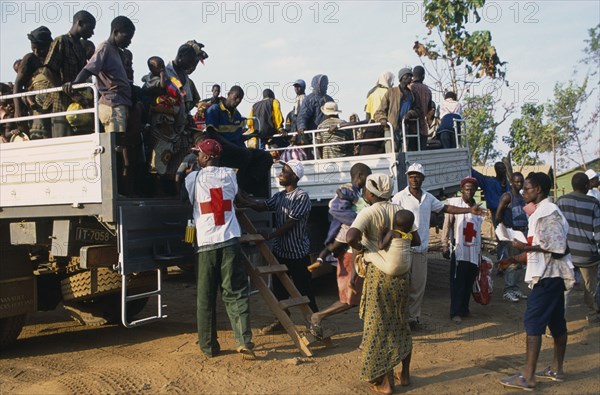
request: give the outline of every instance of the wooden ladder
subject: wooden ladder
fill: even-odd
[[[239,222],[242,228],[246,233],[241,236],[240,243],[255,243],[268,265],[254,267],[245,252],[242,250],[242,258],[246,271],[252,282],[256,287],[273,313],[282,325],[303,356],[308,357],[314,356],[309,347],[311,343],[312,337],[308,337],[297,330],[295,324],[284,310],[294,307],[299,307],[304,317],[308,317],[313,313],[308,305],[310,301],[308,297],[301,295],[290,278],[287,274],[287,266],[279,263],[262,236],[257,231],[255,227],[248,217],[244,209],[236,209],[236,214]],[[279,302],[261,275],[269,274],[275,275],[289,293],[290,298]]]

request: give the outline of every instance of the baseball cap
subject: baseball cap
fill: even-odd
[[[201,152],[209,156],[218,157],[222,151],[222,147],[219,142],[213,139],[206,139],[199,141],[196,145],[192,150]]]
[[[300,79],[296,80],[293,84],[293,86],[298,85],[302,87],[302,88],[306,88],[306,82],[304,80]]]
[[[590,169],[588,169],[585,173],[589,180],[593,179],[594,178],[600,176],[594,170]]]
[[[468,176],[461,180],[460,185],[461,189],[466,183],[471,183],[478,187],[478,181],[474,177]]]
[[[297,177],[299,179],[301,179],[304,175],[304,168],[303,164],[299,161],[295,159],[293,159],[286,162],[282,161],[278,162],[282,165],[287,165]]]
[[[418,163],[412,163],[408,168],[405,174],[413,173],[414,172],[422,174],[424,177],[425,175],[424,170],[422,165]]]

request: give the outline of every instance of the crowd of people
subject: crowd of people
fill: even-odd
[[[531,290],[524,319],[527,336],[527,365],[519,374],[500,381],[505,386],[531,390],[538,379],[562,380],[566,344],[565,295],[575,280],[573,263],[580,271],[585,290],[585,303],[596,312],[588,318],[598,323],[598,275],[600,231],[600,204],[597,197],[598,175],[592,171],[573,175],[573,192],[554,203],[549,198],[550,178],[544,173],[509,174],[503,163],[496,164],[496,177],[487,177],[475,171],[460,182],[460,195],[444,203],[421,188],[426,175],[423,165],[412,162],[406,172],[408,186],[392,196],[393,185],[389,175],[374,173],[363,163],[353,164],[349,183],[340,186],[330,204],[331,225],[324,249],[315,262],[311,262],[307,227],[311,204],[310,196],[297,185],[304,175],[303,162],[311,154],[300,147],[313,139],[321,145],[316,156],[326,158],[385,153],[383,140],[361,144],[355,141],[385,136],[384,125],[391,124],[400,148],[403,127],[409,137],[405,150],[426,150],[435,139],[441,148],[456,147],[456,120],[462,119],[462,109],[454,92],[448,92],[438,109],[424,80],[426,71],[421,67],[400,69],[397,87],[392,73],[383,73],[366,97],[366,122],[378,123],[381,127],[361,129],[357,113],[344,122],[338,104],[327,94],[328,76],[320,74],[311,79],[312,92],[305,94],[306,84],[301,78],[293,83],[297,96],[292,110],[283,118],[281,104],[270,89],[263,91],[263,99],[252,106],[248,124],[237,108],[245,95],[241,87],[233,85],[223,98],[218,85],[213,85],[212,96],[202,101],[189,75],[208,57],[201,44],[192,39],[179,47],[173,60],[167,63],[159,56],[150,57],[141,88],[134,84],[131,52],[127,50],[136,32],[130,19],[120,16],[112,20],[110,37],[96,47],[90,42],[97,21],[87,11],[78,11],[68,33],[52,39],[51,31],[42,25],[28,34],[32,51],[15,64],[17,75],[13,87],[3,86],[3,94],[62,87],[63,91],[18,98],[2,105],[3,117],[57,113],[61,116],[11,125],[1,137],[5,140],[54,138],[92,132],[90,118],[69,116],[65,111],[89,107],[92,96],[73,87],[95,76],[100,97],[98,113],[104,132],[117,134],[121,153],[119,175],[124,194],[140,193],[132,177],[147,173],[153,176],[154,194],[182,193],[192,204],[198,251],[197,313],[199,348],[210,358],[220,353],[216,327],[216,298],[219,288],[231,322],[238,351],[247,359],[255,359],[248,298],[249,285],[241,263],[240,226],[235,214],[235,206],[274,212],[274,231],[264,235],[278,261],[288,267],[288,273],[300,293],[308,297],[312,315],[306,318],[311,334],[323,338],[323,319],[357,306],[364,322],[360,378],[371,383],[374,392],[392,394],[395,379],[402,385],[410,385],[411,331],[421,327],[421,308],[425,292],[431,213],[445,213],[442,241],[443,255],[451,260],[449,318],[457,323],[470,316],[469,300],[482,252],[481,233],[484,211],[473,199],[478,188],[482,188],[494,223],[522,233],[528,242],[511,241],[498,249],[498,265],[505,273],[504,299],[512,302],[527,298],[520,288],[521,274]],[[323,264],[330,253],[336,257],[339,300],[320,311],[312,288],[310,271]],[[547,328],[554,339],[555,357],[551,367],[535,372],[542,336]],[[270,171],[274,159],[267,149],[290,147],[280,154],[282,168],[277,180],[283,189],[270,197]],[[289,297],[285,288],[275,278],[272,291],[279,300]],[[260,330],[263,335],[284,329],[278,320]]]
[[[240,86],[233,86],[223,98],[219,84],[212,86],[212,97],[202,99],[190,75],[208,56],[199,42],[191,39],[179,47],[170,63],[159,56],[147,58],[148,72],[137,86],[132,66],[133,54],[127,48],[135,36],[135,25],[125,16],[113,18],[109,37],[96,46],[91,40],[96,24],[95,16],[84,10],[74,13],[72,26],[67,33],[54,38],[47,26],[40,26],[27,35],[32,51],[15,62],[16,80],[1,85],[3,95],[63,87],[62,91],[38,94],[0,101],[1,119],[43,115],[54,113],[58,116],[4,124],[0,134],[0,141],[5,142],[53,138],[92,133],[94,126],[92,114],[72,114],[68,112],[92,107],[94,98],[90,89],[73,89],[77,84],[91,82],[94,75],[99,93],[98,115],[103,131],[116,133],[119,150],[119,192],[126,196],[154,196],[173,195],[183,190],[182,175],[192,170],[181,166],[190,162],[191,147],[200,139],[210,137],[220,142],[224,149],[222,163],[242,170],[238,180],[242,189],[260,197],[268,194],[266,172],[273,160],[264,154],[266,149],[276,159],[326,159],[386,152],[384,137],[388,122],[394,128],[395,149],[411,150],[456,147],[455,122],[449,116],[461,119],[462,109],[453,92],[447,92],[445,100],[438,106],[433,102],[431,90],[424,84],[425,70],[420,66],[400,69],[398,86],[394,86],[394,75],[390,72],[382,73],[373,89],[369,90],[365,102],[365,119],[361,121],[356,111],[343,120],[338,104],[327,92],[329,81],[327,74],[313,76],[308,93],[306,81],[299,79],[293,82],[296,96],[292,110],[284,117],[281,104],[271,89],[264,89],[262,100],[253,104],[247,118],[236,109],[245,96]],[[316,150],[298,148],[313,142],[323,145]],[[402,134],[403,126],[408,137],[404,148]],[[366,123],[375,123],[375,127],[360,127]],[[362,143],[360,139],[381,139]],[[322,132],[304,134],[318,129]]]

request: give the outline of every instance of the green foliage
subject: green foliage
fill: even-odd
[[[496,136],[496,129],[500,123],[496,122],[494,118],[496,103],[490,94],[485,96],[470,96],[466,98],[463,108],[463,114],[467,122],[467,138],[473,165],[484,165],[489,161],[493,161],[500,156],[500,152],[494,148]]]
[[[588,78],[586,77],[581,85],[571,80],[566,83],[556,83],[554,87],[554,97],[547,105],[548,112],[549,126],[554,132],[556,146],[560,154],[561,162],[564,163],[569,160],[579,165],[586,163],[583,151],[583,146],[587,140],[591,137],[593,130],[597,130],[597,121],[581,125],[581,119],[585,105],[592,92],[588,90]],[[580,161],[573,158],[573,154],[579,155]]]
[[[585,40],[586,46],[584,50],[585,57],[582,59],[582,63],[586,64],[591,66],[593,70],[591,74],[593,76],[597,75],[600,68],[600,22],[595,28],[591,28],[588,30],[589,38]]]
[[[545,109],[543,104],[537,105],[531,103],[527,103],[522,106],[520,118],[514,119],[509,130],[509,135],[502,138],[505,143],[509,145],[513,161],[519,165],[536,165],[541,164],[540,153],[551,151],[551,140],[552,128],[545,123],[544,115]]]
[[[488,31],[479,31],[469,32],[465,27],[473,17],[476,24],[481,20],[477,10],[485,6],[485,0],[424,0],[424,19],[429,32],[423,43],[416,41],[413,49],[419,57],[426,58],[433,62],[442,61],[445,67],[441,68],[437,64],[432,68],[438,71],[437,82],[438,90],[442,90],[449,83],[460,98],[470,85],[477,80],[488,77],[492,79],[504,79],[505,75],[504,67],[505,63],[501,61],[495,48],[492,44],[492,34]],[[437,34],[437,40],[430,38],[434,30]]]

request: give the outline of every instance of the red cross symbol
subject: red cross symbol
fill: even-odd
[[[211,188],[210,191],[211,200],[207,202],[202,202],[199,204],[201,213],[204,214],[208,214],[212,213],[214,218],[215,225],[225,225],[225,212],[232,211],[232,200],[223,200],[223,192],[222,188]]]
[[[468,222],[463,230],[463,235],[465,238],[465,242],[469,243],[473,241],[474,237],[477,235],[477,231],[475,230],[474,225],[472,222]]]

